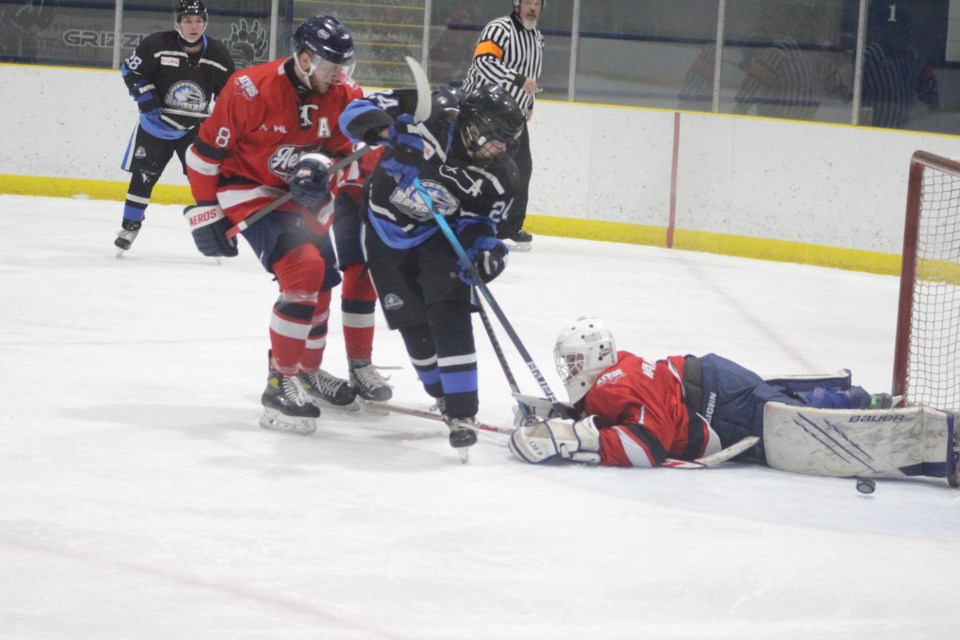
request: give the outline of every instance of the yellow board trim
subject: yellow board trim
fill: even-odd
[[[900,275],[900,256],[867,251],[769,239],[754,238],[709,232],[677,229],[673,237],[675,249],[782,262],[805,264],[888,275]],[[528,215],[523,228],[535,234],[661,247],[667,247],[667,229],[663,227],[538,215]],[[123,201],[128,183],[28,176],[0,175],[0,193],[19,195],[114,200]],[[160,184],[155,187],[150,201],[157,204],[177,204],[186,206],[194,203],[189,187]]]
[[[773,261],[803,264],[888,275],[899,275],[901,260],[899,255],[770,239],[754,238],[710,232],[677,229],[674,234],[673,248],[677,249]],[[615,242],[663,247],[667,246],[667,228],[661,227],[533,215],[528,215],[523,226],[527,231],[544,235]]]

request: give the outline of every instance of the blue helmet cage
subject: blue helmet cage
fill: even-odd
[[[304,71],[308,82],[322,59],[340,67],[338,84],[349,80],[352,75],[355,64],[353,39],[349,32],[337,19],[330,16],[315,16],[308,19],[297,28],[293,36],[293,53],[295,57],[305,50],[311,54],[311,67]]]

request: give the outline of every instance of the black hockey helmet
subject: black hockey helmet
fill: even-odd
[[[208,15],[205,5],[199,0],[178,0],[175,10],[175,28],[182,42],[190,46],[197,44],[202,38],[202,34],[205,30],[208,19]],[[201,32],[200,37],[192,41],[188,40],[183,34],[180,24],[182,20],[186,16],[200,16],[204,24],[204,28]]]
[[[352,76],[355,67],[354,48],[352,37],[347,29],[335,17],[323,15],[309,18],[298,27],[292,37],[294,57],[305,51],[311,54],[311,65],[309,69],[303,70],[309,80],[323,60],[331,67],[326,75],[329,84],[341,84],[347,82]]]
[[[201,16],[205,22],[209,19],[204,3],[199,0],[179,0],[176,5],[175,14],[177,24],[185,15],[192,15]]]
[[[491,141],[500,141],[506,145],[506,152],[513,155],[519,146],[519,139],[523,129],[525,119],[513,97],[501,86],[494,84],[485,84],[471,90],[462,101],[457,122],[457,127],[461,134],[468,150],[475,159],[482,159],[481,149]]]

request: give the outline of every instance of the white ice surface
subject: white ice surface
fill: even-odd
[[[608,638],[953,638],[960,623],[960,495],[941,480],[880,481],[873,497],[859,495],[852,480],[803,477],[735,463],[705,471],[535,467],[515,462],[498,434],[482,434],[466,466],[448,446],[443,424],[398,415],[354,417],[325,412],[316,435],[305,438],[263,431],[257,425],[265,374],[268,318],[277,290],[247,247],[220,267],[197,253],[177,207],[154,206],[132,252],[117,260],[112,243],[122,209],[121,203],[0,196],[0,637],[5,639]],[[896,278],[633,246],[537,237],[531,254],[513,254],[508,271],[490,287],[555,392],[564,395],[552,364],[552,341],[565,321],[587,313],[605,317],[623,348],[651,356],[716,351],[767,375],[853,369],[855,381],[876,392],[890,387],[897,290]],[[391,369],[396,401],[417,408],[429,407],[396,333],[387,331],[378,311],[375,362]],[[476,322],[483,420],[509,425],[512,405],[506,383],[480,324]],[[337,294],[325,366],[346,374]],[[499,334],[523,391],[537,394],[537,386],[503,331]]]

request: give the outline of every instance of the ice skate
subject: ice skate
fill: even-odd
[[[474,417],[467,417],[463,418],[450,418],[447,423],[450,431],[449,438],[450,445],[457,450],[463,463],[467,462],[469,458],[469,447],[473,446],[477,440],[477,435],[478,423]]]
[[[295,379],[305,397],[306,401],[316,406],[351,412],[359,411],[361,407],[357,399],[357,392],[348,381],[332,375],[322,369],[319,369],[315,372],[298,374]]]
[[[321,411],[315,406],[305,401],[300,388],[292,378],[271,370],[266,388],[260,400],[265,410],[259,421],[260,427],[269,430],[280,431],[307,436],[315,432],[317,427],[316,421]]]
[[[528,252],[532,250],[532,244],[533,236],[529,233],[522,229],[521,229],[509,237],[509,248],[515,251],[524,252]]]
[[[114,244],[117,248],[117,258],[122,257],[125,252],[130,249],[140,230],[142,223],[137,221],[123,219],[122,224],[122,228],[117,234]]]
[[[392,397],[392,389],[369,359],[349,359],[350,383],[360,397],[367,400],[382,401],[389,401]]]

